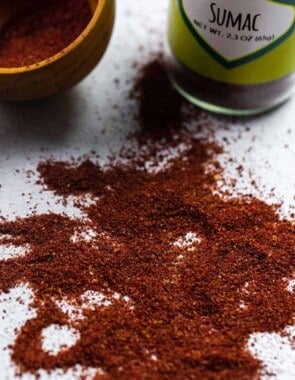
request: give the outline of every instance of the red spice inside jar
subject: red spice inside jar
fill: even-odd
[[[0,67],[18,67],[30,65],[39,62],[52,56],[59,52],[67,46],[78,37],[85,28],[92,17],[90,6],[87,0],[54,0],[56,1],[41,2],[33,7],[26,8],[2,26],[0,33]]]

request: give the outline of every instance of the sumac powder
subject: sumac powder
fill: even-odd
[[[187,148],[175,157],[166,168],[159,171],[147,171],[139,153],[124,164],[114,163],[105,169],[88,159],[78,162],[41,162],[38,167],[40,182],[45,187],[66,198],[73,195],[78,199],[92,193],[93,201],[89,206],[79,206],[86,216],[86,220],[78,220],[55,214],[36,215],[0,224],[0,234],[5,235],[4,242],[19,245],[29,244],[30,248],[25,256],[0,262],[0,288],[3,292],[20,283],[28,283],[34,291],[37,316],[22,327],[12,348],[12,358],[22,372],[35,372],[40,369],[70,368],[76,365],[101,368],[105,374],[97,373],[97,379],[257,379],[263,371],[262,363],[251,356],[246,347],[249,336],[255,332],[277,332],[294,323],[295,298],[287,289],[286,279],[293,277],[295,262],[295,229],[291,222],[279,218],[274,207],[256,199],[239,197],[227,200],[213,193],[222,172],[215,158],[221,150],[216,144],[184,133],[183,138]],[[80,331],[80,338],[74,346],[54,356],[44,352],[41,343],[41,331],[52,324],[66,324]],[[111,304],[83,309],[84,318],[73,320],[57,306],[59,301],[66,299],[81,306],[81,295],[86,291],[96,291],[106,295],[117,294]],[[73,235],[90,228],[93,233],[91,240],[73,240]],[[145,69],[151,79],[161,68],[158,60]],[[158,158],[154,139],[149,150],[145,150],[146,159]],[[206,169],[210,162],[211,170]]]
[[[54,55],[59,52],[67,46],[80,35],[92,17],[90,6],[87,0],[55,0],[53,1],[41,1],[33,6],[25,8],[20,13],[15,15],[2,26],[0,33],[0,67],[16,67],[25,66],[39,62]]]

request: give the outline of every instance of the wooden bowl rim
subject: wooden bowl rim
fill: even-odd
[[[37,70],[54,62],[60,59],[76,48],[89,34],[99,20],[105,7],[113,2],[110,0],[98,0],[97,6],[93,15],[86,27],[79,36],[63,49],[54,55],[46,59],[27,66],[13,67],[6,68],[0,66],[0,75],[7,74],[17,74]]]

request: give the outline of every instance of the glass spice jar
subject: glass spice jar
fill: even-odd
[[[276,106],[288,99],[295,87],[295,0],[170,0],[170,5],[168,29],[168,43],[166,55],[167,70],[173,84],[178,91],[191,102],[210,111],[232,115],[249,115],[263,112]]]

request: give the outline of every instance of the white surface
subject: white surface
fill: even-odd
[[[54,356],[63,351],[75,345],[80,338],[80,332],[66,325],[61,326],[52,324],[42,331],[41,338],[42,336],[42,350],[50,355]]]
[[[295,326],[285,328],[285,332],[290,336],[282,336],[276,333],[268,334],[259,333],[253,334],[249,340],[248,345],[250,352],[261,360],[266,364],[266,370],[270,373],[276,374],[276,378],[281,380],[294,379],[295,377],[295,354],[294,345],[295,331]],[[281,364],[285,362],[285,366]]]
[[[59,309],[66,314],[69,318],[73,322],[81,320],[85,318],[84,313],[85,310],[95,310],[102,307],[110,307],[115,300],[122,300],[131,308],[133,307],[128,296],[123,296],[119,293],[115,292],[109,296],[99,292],[87,291],[80,295],[80,300],[79,304],[70,300],[66,298],[60,299],[62,300],[56,299],[55,302]]]
[[[135,60],[144,61],[151,51],[157,51],[164,32],[167,0],[136,0],[118,0],[116,28],[108,51],[98,68],[82,83],[71,91],[50,100],[26,104],[0,103],[0,196],[0,215],[10,219],[20,216],[24,216],[34,211],[38,213],[52,212],[62,212],[75,217],[82,217],[81,212],[72,205],[55,204],[59,197],[54,197],[51,192],[40,193],[41,188],[35,184],[37,177],[35,173],[37,163],[43,158],[68,159],[73,156],[78,157],[95,150],[104,162],[110,152],[115,153],[120,149],[134,122],[131,117],[134,107],[132,100],[126,100],[135,70],[132,66]],[[237,178],[237,191],[246,195],[251,193],[271,203],[282,201],[281,215],[290,215],[294,203],[295,187],[295,171],[294,167],[295,155],[295,98],[277,110],[257,119],[234,123],[213,117],[200,122],[207,124],[213,123],[217,138],[221,143],[227,140],[224,153],[219,159],[224,164],[226,179],[236,178],[239,164],[244,166],[243,176]],[[16,338],[14,330],[35,316],[36,311],[29,308],[33,295],[27,284],[12,290],[9,295],[0,294],[0,380],[14,380],[15,370],[10,360],[10,353],[7,347]],[[280,380],[294,379],[294,354],[289,343],[278,335],[260,335],[253,353],[264,361]],[[77,379],[82,372],[92,378],[97,369],[74,368],[63,375],[59,370],[48,375],[40,371],[42,379]],[[96,302],[110,302],[99,294]],[[114,78],[120,78],[121,85],[117,86],[114,82]],[[7,258],[7,249],[2,252],[2,259]],[[27,178],[27,170],[32,170],[31,179]],[[254,187],[250,183],[254,178],[258,185]],[[228,162],[229,157],[233,157],[235,162]],[[267,196],[274,187],[273,195]],[[19,302],[18,295],[23,299],[23,303]],[[33,379],[29,375],[23,379]]]

